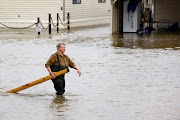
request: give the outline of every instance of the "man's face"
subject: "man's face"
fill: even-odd
[[[65,52],[65,45],[61,45],[59,49],[60,52],[63,53]]]

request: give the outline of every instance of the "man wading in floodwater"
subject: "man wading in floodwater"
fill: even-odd
[[[65,91],[65,74],[55,77],[55,72],[57,72],[61,70],[65,69],[69,67],[76,69],[80,77],[81,73],[81,72],[79,68],[72,62],[68,56],[64,54],[65,50],[65,46],[66,47],[64,43],[60,43],[56,46],[57,48],[57,52],[52,55],[51,56],[50,58],[45,65],[45,66],[52,77],[52,82],[54,83],[54,87],[57,92],[56,94],[59,95],[63,95],[63,94]]]

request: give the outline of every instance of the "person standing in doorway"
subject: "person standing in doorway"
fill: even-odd
[[[65,91],[65,74],[55,77],[55,72],[57,72],[61,70],[65,69],[69,67],[76,69],[78,74],[80,75],[78,76],[81,76],[81,72],[79,68],[73,63],[75,62],[72,62],[68,56],[64,54],[65,50],[65,46],[66,47],[64,43],[60,43],[56,46],[57,48],[57,52],[52,55],[51,56],[45,65],[45,66],[52,77],[52,81],[54,85],[55,91],[56,89],[56,94],[59,95],[63,95]]]

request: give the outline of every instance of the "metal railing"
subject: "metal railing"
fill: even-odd
[[[41,26],[43,29],[48,29],[49,27],[49,34],[51,34],[51,22],[54,28],[55,26],[57,28],[57,32],[59,32],[59,23],[63,26],[67,26],[67,29],[70,29],[70,17],[68,12],[67,17],[67,23],[63,23],[60,17],[59,18],[59,13],[57,13],[57,23],[54,22],[51,16],[51,14],[49,14],[49,22],[47,27],[44,26],[40,19],[41,18],[37,18],[37,22],[33,23],[33,24],[26,27],[12,27],[7,25],[3,23],[0,23],[0,25],[1,25],[10,29],[27,29],[33,27],[34,25],[38,26],[37,25],[39,22]],[[40,34],[40,31],[38,31],[38,34]]]

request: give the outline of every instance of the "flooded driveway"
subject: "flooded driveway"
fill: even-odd
[[[128,33],[121,35],[110,35],[110,26],[103,26],[94,28],[72,28],[71,31],[62,30],[58,34],[54,32],[50,37],[45,30],[39,38],[34,29],[30,30],[13,30],[0,29],[0,101],[0,119],[3,120],[179,120],[180,118],[180,43],[180,37],[179,33],[153,33],[144,35]],[[51,80],[19,92],[16,94],[5,94],[4,92],[49,75],[44,65],[52,54],[56,52],[56,45],[60,42],[66,43],[66,53],[75,63],[81,69],[82,77],[78,76],[75,70],[70,69],[70,73],[66,73],[66,93],[62,96],[56,96]]]

